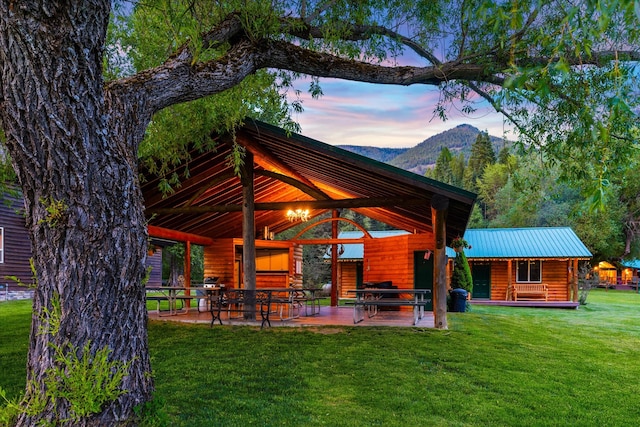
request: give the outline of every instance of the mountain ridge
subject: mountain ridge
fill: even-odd
[[[462,124],[423,140],[414,147],[404,148],[385,148],[366,146],[338,145],[338,147],[415,173],[423,175],[428,168],[434,166],[442,148],[446,146],[454,156],[461,152],[468,161],[472,146],[481,131],[470,124]],[[510,141],[489,135],[496,154]]]

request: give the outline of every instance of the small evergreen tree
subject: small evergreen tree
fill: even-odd
[[[460,288],[465,290],[470,293],[472,292],[473,284],[471,271],[464,250],[460,250],[460,251],[456,253],[456,257],[454,261],[454,266],[453,273],[451,279],[451,286],[453,289]]]

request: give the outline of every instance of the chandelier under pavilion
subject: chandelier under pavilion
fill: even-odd
[[[304,222],[308,221],[310,217],[310,213],[308,209],[301,209],[291,210],[291,209],[287,211],[286,216],[289,221],[294,222],[300,221]]]

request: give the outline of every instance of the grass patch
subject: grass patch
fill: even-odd
[[[0,302],[0,386],[7,392],[7,396],[16,397],[25,390],[26,379],[26,365],[29,342],[29,336],[31,325],[32,300],[21,300],[8,302]]]
[[[576,310],[542,309],[474,306],[471,313],[449,313],[450,331],[415,328],[340,327],[259,329],[254,327],[189,325],[153,321],[148,327],[157,393],[173,426],[309,425],[314,426],[428,425],[433,426],[536,425],[625,425],[640,418],[640,408],[637,404],[637,379],[640,375],[640,295],[629,291],[597,291],[591,293],[588,305]],[[18,395],[24,386],[26,352],[30,318],[30,304],[15,302],[0,304],[1,371],[15,373],[0,380],[9,395]]]

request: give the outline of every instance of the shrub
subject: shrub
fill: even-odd
[[[456,257],[454,261],[454,266],[453,273],[451,279],[451,286],[453,289],[460,288],[464,289],[470,293],[472,292],[473,284],[471,272],[466,256],[463,250],[456,253]]]

